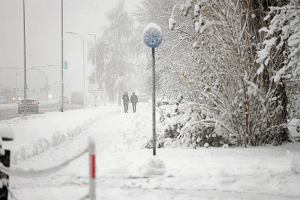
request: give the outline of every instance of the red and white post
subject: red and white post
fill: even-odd
[[[93,138],[90,138],[89,143],[89,157],[90,175],[90,181],[89,196],[90,200],[96,200],[96,161],[95,142]]]

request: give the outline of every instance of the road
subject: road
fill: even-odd
[[[13,118],[20,116],[20,115],[18,112],[18,105],[16,104],[4,104],[0,105],[0,120],[5,120]],[[51,112],[59,110],[58,104],[56,103],[52,103],[46,104],[48,103],[44,103],[39,105],[39,113],[41,114],[47,112]],[[65,104],[64,107],[65,110],[69,110],[82,108],[84,106],[80,105],[70,104]],[[27,114],[31,114],[33,113],[29,113]],[[35,114],[34,112],[33,114]]]

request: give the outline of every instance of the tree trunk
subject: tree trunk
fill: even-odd
[[[287,108],[288,99],[287,98],[285,85],[284,80],[280,80],[280,82],[276,84],[271,79],[271,73],[269,70],[270,68],[277,69],[279,69],[282,62],[283,56],[278,56],[275,61],[272,62],[272,68],[265,67],[262,74],[257,78],[255,79],[262,92],[266,95],[271,89],[275,89],[275,92],[273,94],[273,98],[277,98],[276,102],[272,106],[272,110],[275,111],[279,107],[282,109],[272,118],[268,119],[269,123],[270,121],[269,127],[274,126],[278,128],[273,131],[277,132],[274,137],[272,143],[276,144],[280,144],[285,141],[289,140],[289,133],[287,128],[280,125],[286,124],[288,115]],[[253,59],[257,58],[256,57],[256,48],[257,44],[261,43],[263,39],[263,35],[259,31],[262,27],[266,26],[266,22],[264,22],[263,18],[267,15],[270,6],[281,6],[285,5],[290,1],[286,0],[248,0],[244,2],[243,7],[246,11],[250,11],[249,23],[249,32],[252,33],[249,38],[250,42],[256,44],[251,47],[250,51],[252,55],[248,55]],[[254,65],[255,69],[259,68],[258,64]],[[275,67],[274,65],[279,65]],[[274,133],[269,133],[272,135]]]

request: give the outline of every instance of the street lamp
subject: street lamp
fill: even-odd
[[[63,102],[64,96],[64,0],[61,0],[61,96],[60,109],[62,113],[64,110],[64,100]]]
[[[156,122],[155,95],[155,48],[156,48],[161,44],[162,40],[162,33],[161,29],[157,24],[151,23],[147,25],[144,30],[144,41],[146,45],[152,49],[152,87],[153,85],[152,94],[152,113],[153,133],[153,156],[157,155],[156,154]]]
[[[96,51],[97,47],[97,34],[96,34],[90,33],[92,34],[88,34],[94,37],[94,49],[95,47],[94,52],[94,56],[95,70],[95,78],[94,76],[95,80],[95,84],[97,84],[97,49]]]
[[[24,102],[26,102],[27,96],[26,89],[27,91],[27,68],[26,64],[27,66],[26,53],[26,15],[25,0],[23,0],[23,43],[24,53],[23,51],[24,55],[24,99],[23,97],[24,101]],[[26,115],[27,108],[26,107],[26,103],[25,103],[24,104],[24,115]]]
[[[97,80],[97,35],[95,34],[88,34],[94,37],[94,55],[95,71],[95,75],[94,77],[96,87],[98,83]],[[95,108],[97,105],[97,95],[95,95]]]
[[[84,36],[78,33],[74,32],[66,32],[66,33],[74,35],[79,37],[82,41],[82,57],[83,73],[83,79],[84,83],[83,81],[84,86],[83,84],[84,92],[84,98],[85,100],[86,92],[86,76],[85,61],[85,56],[84,58],[85,53],[84,46],[85,46],[84,41]]]

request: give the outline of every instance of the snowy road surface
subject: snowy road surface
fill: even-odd
[[[183,149],[178,148],[158,149],[158,157],[165,162],[166,172],[163,176],[149,177],[145,175],[146,164],[151,157],[152,150],[142,148],[151,136],[151,112],[148,104],[139,105],[137,113],[123,114],[121,108],[115,106],[47,114],[36,117],[29,117],[25,119],[13,119],[5,122],[12,126],[16,132],[16,138],[14,142],[6,145],[14,150],[13,161],[13,167],[44,169],[62,162],[76,154],[86,147],[89,135],[94,135],[96,141],[97,155],[97,199],[117,200],[122,199],[166,200],[199,199],[279,199],[300,199],[300,175],[293,169],[300,166],[300,144],[296,143],[277,147],[241,148],[215,148]],[[11,177],[11,188],[17,199],[24,200],[76,200],[87,194],[88,188],[88,159],[86,155],[72,163],[65,169],[49,176],[30,178]],[[293,159],[287,156],[287,149],[295,155]]]
[[[18,105],[16,104],[0,104],[0,120],[4,120],[13,118],[23,115],[18,113]],[[45,102],[41,102],[39,106],[39,114],[44,114],[42,113],[49,112],[58,111],[59,109],[58,103],[56,102],[51,102],[49,103]],[[65,104],[64,107],[65,110],[69,110],[82,108],[83,107],[82,105],[70,104]],[[34,113],[27,113],[27,115],[36,114]]]

